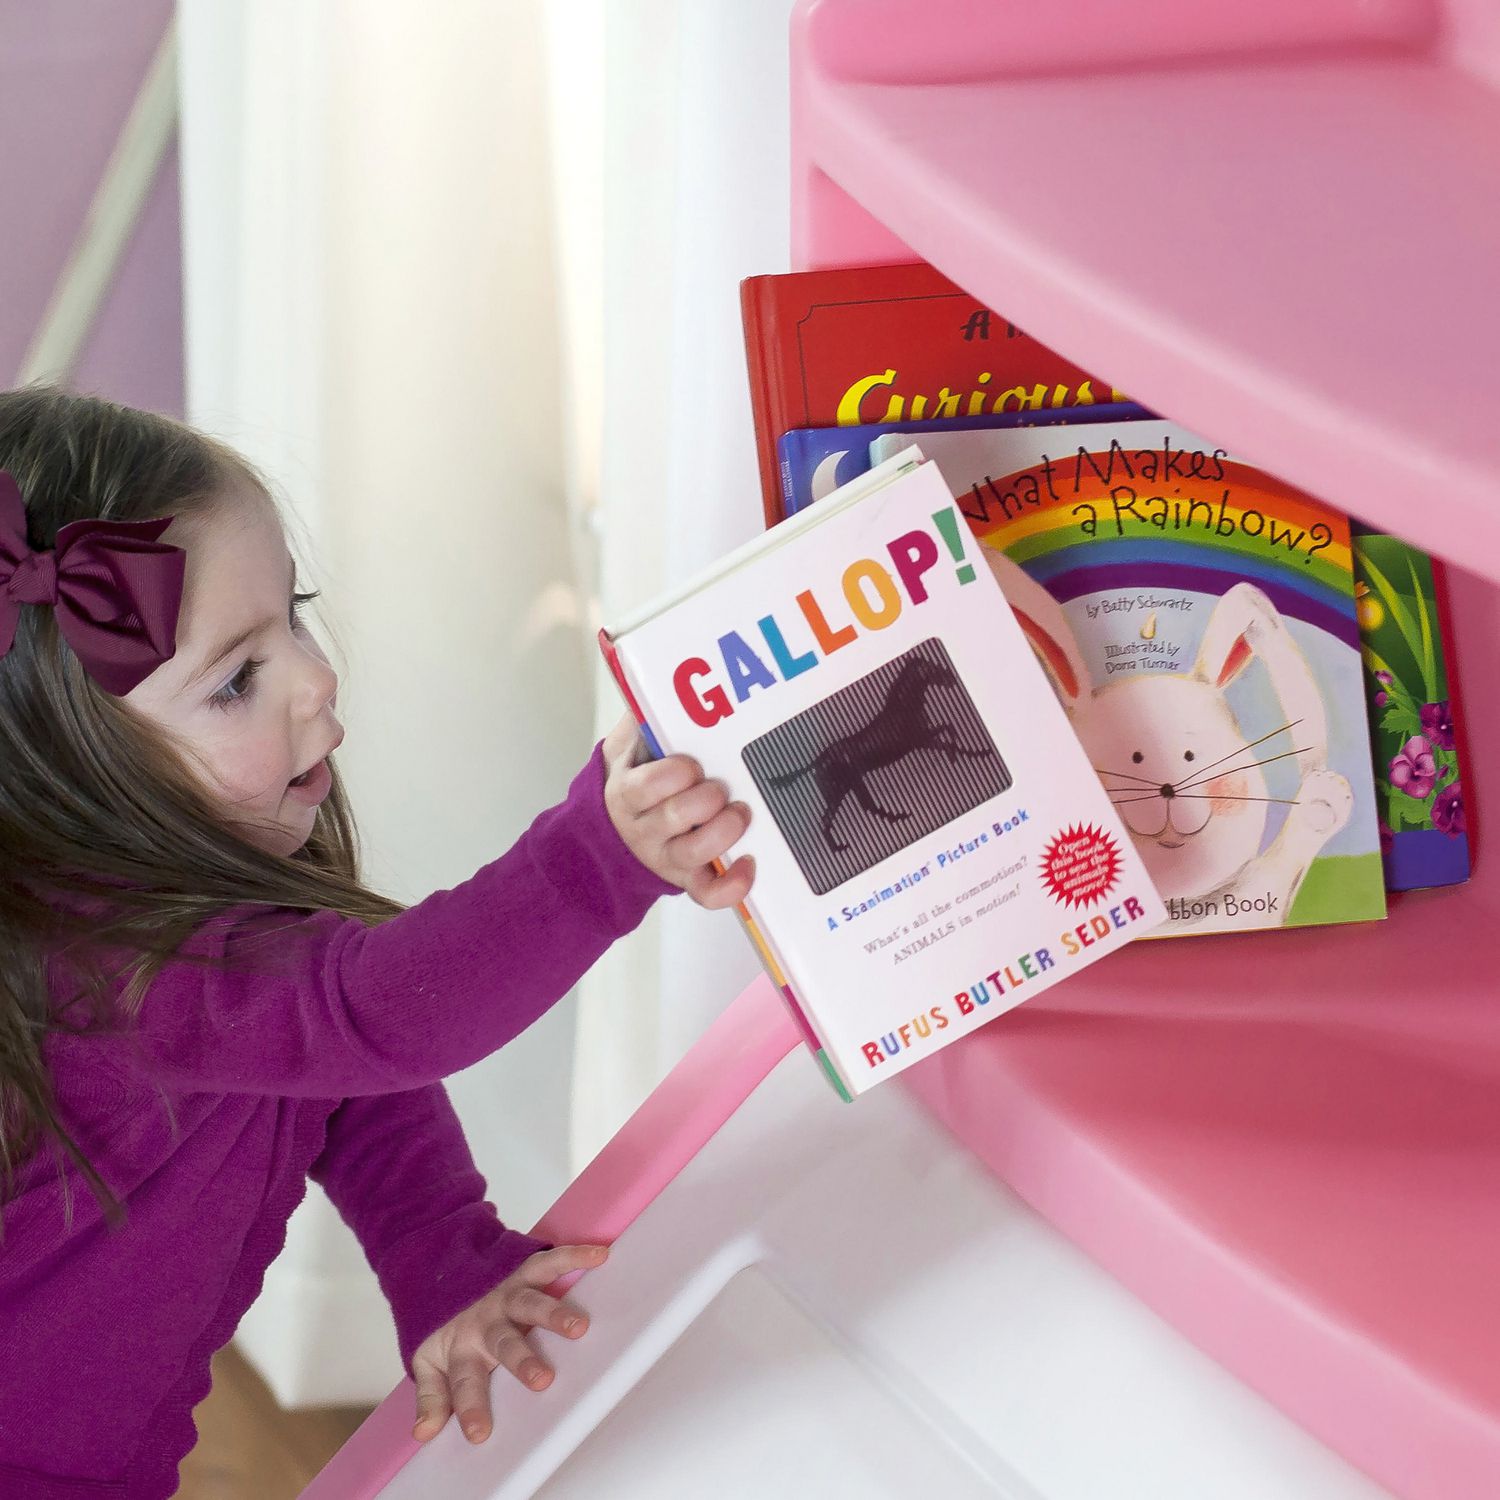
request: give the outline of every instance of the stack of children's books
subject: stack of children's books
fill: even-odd
[[[1387,891],[1455,883],[1469,874],[1463,793],[1437,582],[1432,561],[1141,406],[1045,348],[923,264],[750,278],[741,288],[767,532],[689,584],[600,633],[605,655],[655,754],[690,753],[752,811],[740,852],[755,856],[757,880],[740,914],[831,1082],[848,1099],[1136,938],[1240,932],[1384,918]]]
[[[1169,904],[1168,934],[1376,919],[1385,913],[1384,892],[1461,883],[1470,873],[1458,730],[1446,665],[1440,578],[1433,560],[1397,538],[1368,532],[1345,515],[1126,399],[1107,382],[1066,365],[926,264],[753,277],[741,289],[757,436],[779,456],[762,489],[768,514],[795,514],[905,442],[919,441],[943,472],[1012,602],[1029,598],[1028,632],[1054,680]],[[1184,722],[1214,713],[1214,773],[1185,736]],[[1127,713],[1152,731],[1115,766],[1114,737]],[[1211,657],[1232,626],[1240,649],[1222,664]]]

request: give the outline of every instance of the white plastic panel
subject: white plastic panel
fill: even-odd
[[[768,1496],[851,1494],[874,1500],[897,1500],[927,1492],[952,1500],[992,1500],[997,1491],[936,1434],[905,1402],[884,1387],[760,1271],[749,1268],[736,1276],[642,1381],[537,1493],[546,1500],[595,1500],[601,1495],[701,1496],[707,1480],[717,1492],[728,1475]]]
[[[594,1324],[580,1343],[539,1335],[559,1375],[540,1396],[495,1378],[497,1434],[475,1449],[451,1425],[383,1491],[383,1500],[575,1500],[607,1493],[611,1500],[798,1500],[883,1500],[887,1496],[1061,1500],[1384,1500],[1382,1491],[1185,1341],[968,1157],[896,1086],[841,1105],[800,1050],[786,1059],[617,1243],[608,1266],[575,1289]]]

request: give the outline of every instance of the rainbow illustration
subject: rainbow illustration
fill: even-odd
[[[1091,465],[1074,453],[1063,474],[1038,464],[999,480],[987,478],[957,497],[974,534],[985,544],[1007,553],[1060,602],[1115,588],[1183,590],[1218,596],[1243,579],[1260,587],[1284,616],[1304,621],[1357,650],[1359,641],[1353,586],[1351,539],[1347,519],[1252,468],[1221,457],[1201,476],[1175,481],[1170,492],[1125,472],[1107,450],[1089,454]]]

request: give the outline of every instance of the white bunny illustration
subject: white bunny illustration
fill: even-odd
[[[1212,611],[1192,673],[1132,673],[1096,688],[1061,608],[1047,590],[996,549],[983,547],[990,566],[1054,687],[1172,916],[1171,931],[1192,930],[1233,910],[1235,927],[1274,927],[1283,924],[1310,865],[1328,839],[1349,821],[1354,798],[1347,778],[1327,768],[1327,722],[1323,699],[1306,658],[1266,593],[1243,580],[1226,591]],[[1282,711],[1280,722],[1241,727],[1223,691],[1254,658],[1263,662]],[[1295,757],[1301,781],[1282,827],[1269,847],[1260,853],[1271,802],[1262,765]]]

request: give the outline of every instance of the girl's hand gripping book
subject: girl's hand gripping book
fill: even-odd
[[[938,470],[911,447],[740,549],[671,596],[600,633],[605,655],[655,752],[689,754],[752,810],[749,829],[734,853],[754,856],[758,876],[740,914],[832,1083],[848,1099],[1161,923],[1166,911],[988,567],[983,564]]]

